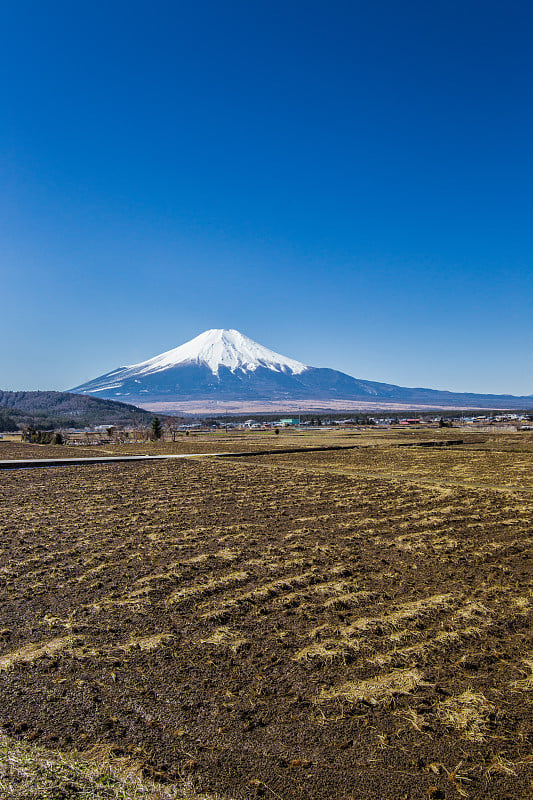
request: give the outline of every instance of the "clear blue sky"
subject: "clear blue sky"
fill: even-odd
[[[0,9],[0,320],[0,389],[64,389],[125,364],[137,362],[180,344],[208,328],[235,328],[271,348],[313,365],[335,367],[358,377],[406,385],[480,392],[533,393],[533,241],[532,237],[533,49],[533,5],[523,0],[391,0],[234,2],[17,0]]]

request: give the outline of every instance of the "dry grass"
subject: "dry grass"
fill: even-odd
[[[23,741],[15,741],[0,733],[0,794],[3,800],[66,800],[72,798],[78,800],[217,800],[211,796],[196,794],[186,782],[181,785],[162,785],[146,779],[138,765],[131,759],[113,757],[107,749],[101,747],[82,754],[76,751],[69,753],[52,752]]]
[[[437,714],[440,720],[448,727],[460,731],[463,736],[471,741],[483,742],[485,737],[485,725],[487,715],[495,710],[495,706],[481,693],[467,691],[459,695],[451,698],[439,704]]]
[[[27,645],[13,652],[5,654],[0,657],[0,671],[5,670],[11,667],[16,663],[21,662],[29,663],[43,656],[47,655],[51,656],[74,644],[76,640],[71,636],[58,637],[43,644],[42,642]]]
[[[523,659],[522,662],[526,667],[530,673],[528,676],[523,679],[515,681],[511,683],[511,687],[515,690],[524,691],[533,691],[533,654],[530,654],[528,657]]]
[[[249,573],[244,571],[237,571],[215,579],[203,582],[199,582],[192,586],[176,590],[167,598],[166,603],[168,605],[203,596],[208,596],[219,590],[235,586],[241,583],[246,582],[249,578]]]
[[[294,659],[297,661],[304,661],[314,659],[330,662],[337,659],[344,660],[349,652],[355,652],[358,648],[358,644],[355,640],[350,642],[350,646],[345,648],[325,643],[316,643],[303,647],[295,654]]]
[[[436,595],[409,603],[404,604],[396,610],[386,615],[371,617],[363,617],[355,621],[350,627],[346,629],[349,634],[356,631],[365,631],[378,629],[383,630],[397,629],[402,623],[416,621],[425,615],[434,611],[441,611],[446,609],[455,602],[454,596],[448,592],[448,594]]]
[[[351,703],[357,703],[363,701],[375,705],[389,702],[395,694],[408,694],[422,683],[422,674],[416,669],[396,670],[359,682],[347,682],[329,689],[323,689],[316,698],[315,703],[325,703],[335,699]]]
[[[247,639],[239,634],[237,631],[233,630],[226,626],[221,626],[215,629],[214,629],[210,636],[200,639],[201,644],[214,645],[212,646],[226,647],[235,653],[237,652],[247,644]]]
[[[234,596],[224,601],[218,602],[216,608],[204,612],[201,616],[205,621],[221,619],[231,612],[248,605],[255,606],[277,597],[283,592],[288,592],[296,587],[307,587],[316,577],[314,571],[297,575],[289,576],[262,584],[251,590]],[[292,566],[295,562],[286,561],[288,566]]]
[[[439,438],[437,431],[390,431],[379,434],[366,432],[360,449],[338,453],[325,452],[310,453],[305,455],[275,456],[267,460],[290,464],[296,469],[304,461],[307,470],[311,468],[333,474],[355,475],[385,479],[404,480],[441,487],[444,493],[452,485],[476,488],[486,487],[507,492],[523,492],[530,495],[533,490],[533,473],[531,469],[531,455],[533,451],[533,437],[529,434],[513,434],[503,438],[485,435],[483,444],[479,442],[479,437],[462,431],[447,438],[462,438],[466,444],[458,447],[442,448],[395,447],[403,442]],[[426,517],[420,512],[420,522],[438,522],[437,518]]]

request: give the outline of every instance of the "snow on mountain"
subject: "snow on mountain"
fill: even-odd
[[[203,399],[219,402],[238,401],[332,400],[383,401],[390,403],[406,403],[436,406],[512,407],[529,408],[528,398],[515,398],[504,396],[454,393],[421,388],[409,388],[355,378],[339,371],[309,366],[268,349],[235,330],[211,329],[180,346],[137,364],[121,367],[74,388],[71,392],[140,404]]]
[[[186,343],[143,362],[123,368],[139,375],[146,375],[188,364],[206,365],[214,375],[218,375],[220,367],[227,367],[233,372],[238,369],[246,371],[255,371],[259,366],[278,372],[299,374],[308,368],[305,364],[281,355],[259,344],[235,330],[213,329],[204,332]]]

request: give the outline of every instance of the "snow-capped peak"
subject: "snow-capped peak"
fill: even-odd
[[[255,371],[259,366],[278,372],[299,374],[308,369],[307,365],[274,352],[259,344],[235,330],[212,329],[204,332],[186,343],[143,362],[125,367],[125,369],[134,371],[138,374],[150,374],[186,364],[196,364],[208,366],[213,374],[217,375],[220,367],[227,367],[233,372],[238,369],[245,371]]]

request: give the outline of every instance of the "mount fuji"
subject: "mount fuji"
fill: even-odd
[[[509,395],[488,395],[456,393],[420,388],[412,389],[389,384],[358,379],[336,370],[310,366],[272,351],[235,330],[212,329],[173,349],[137,364],[121,367],[76,387],[70,392],[132,403],[148,408],[171,410],[171,406],[201,401],[211,407],[219,402],[257,405],[257,401],[281,403],[296,401],[308,407],[320,400],[322,408],[348,407],[356,403],[358,407],[391,407],[403,405],[427,407],[527,408],[533,406],[533,397],[520,398]]]

